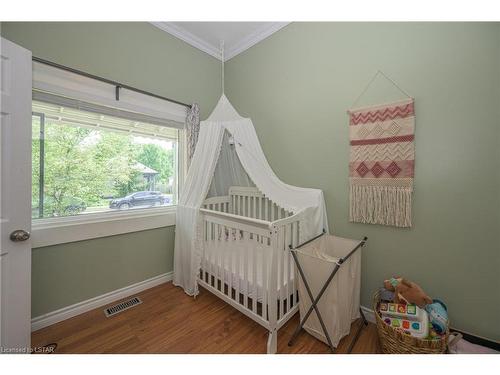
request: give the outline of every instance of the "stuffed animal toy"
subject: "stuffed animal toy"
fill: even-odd
[[[399,303],[404,302],[408,304],[414,304],[422,308],[429,304],[433,302],[431,298],[415,283],[400,277],[396,277],[384,281],[384,287],[389,290],[395,292],[394,301],[395,303]]]
[[[439,334],[444,334],[447,328],[448,322],[447,306],[441,301],[435,298],[432,303],[427,305],[425,309],[429,315],[429,319],[432,326],[435,331]]]

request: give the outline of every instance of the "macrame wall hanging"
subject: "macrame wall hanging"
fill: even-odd
[[[391,103],[349,110],[350,148],[349,178],[350,190],[350,222],[390,225],[400,227],[411,227],[413,218],[411,214],[415,158],[414,145],[415,115],[414,108],[414,99],[403,90],[391,79],[379,70],[356,100],[354,106],[380,73],[409,98]]]

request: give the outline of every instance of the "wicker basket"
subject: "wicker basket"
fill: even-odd
[[[380,301],[380,296],[379,292],[376,292],[373,299],[373,309],[375,314],[378,335],[383,353],[390,354],[441,354],[446,352],[449,333],[449,329],[448,328],[446,334],[439,339],[434,339],[430,340],[417,338],[396,329],[386,324],[381,318],[378,312],[378,304]]]

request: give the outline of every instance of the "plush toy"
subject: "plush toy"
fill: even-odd
[[[446,305],[440,300],[434,299],[432,303],[427,305],[424,309],[428,312],[430,322],[433,328],[438,334],[442,334],[446,332],[448,321],[448,317]]]
[[[415,304],[421,308],[423,308],[428,304],[433,302],[431,298],[415,283],[400,277],[393,278],[384,281],[384,286],[387,290],[395,292],[394,299],[394,303],[399,303],[404,302],[410,304]]]
[[[383,301],[389,302],[393,302],[395,294],[394,291],[387,290],[387,289],[383,287],[379,289],[380,299]]]

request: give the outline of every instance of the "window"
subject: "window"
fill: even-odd
[[[175,225],[175,209],[185,170],[185,143],[184,124],[186,116],[186,105],[149,95],[82,74],[45,63],[33,61],[32,135],[32,247],[40,247]]]
[[[179,129],[147,122],[148,116],[80,102],[55,95],[34,93],[32,108],[32,219],[38,219],[171,206],[176,204],[178,195],[179,155]]]

